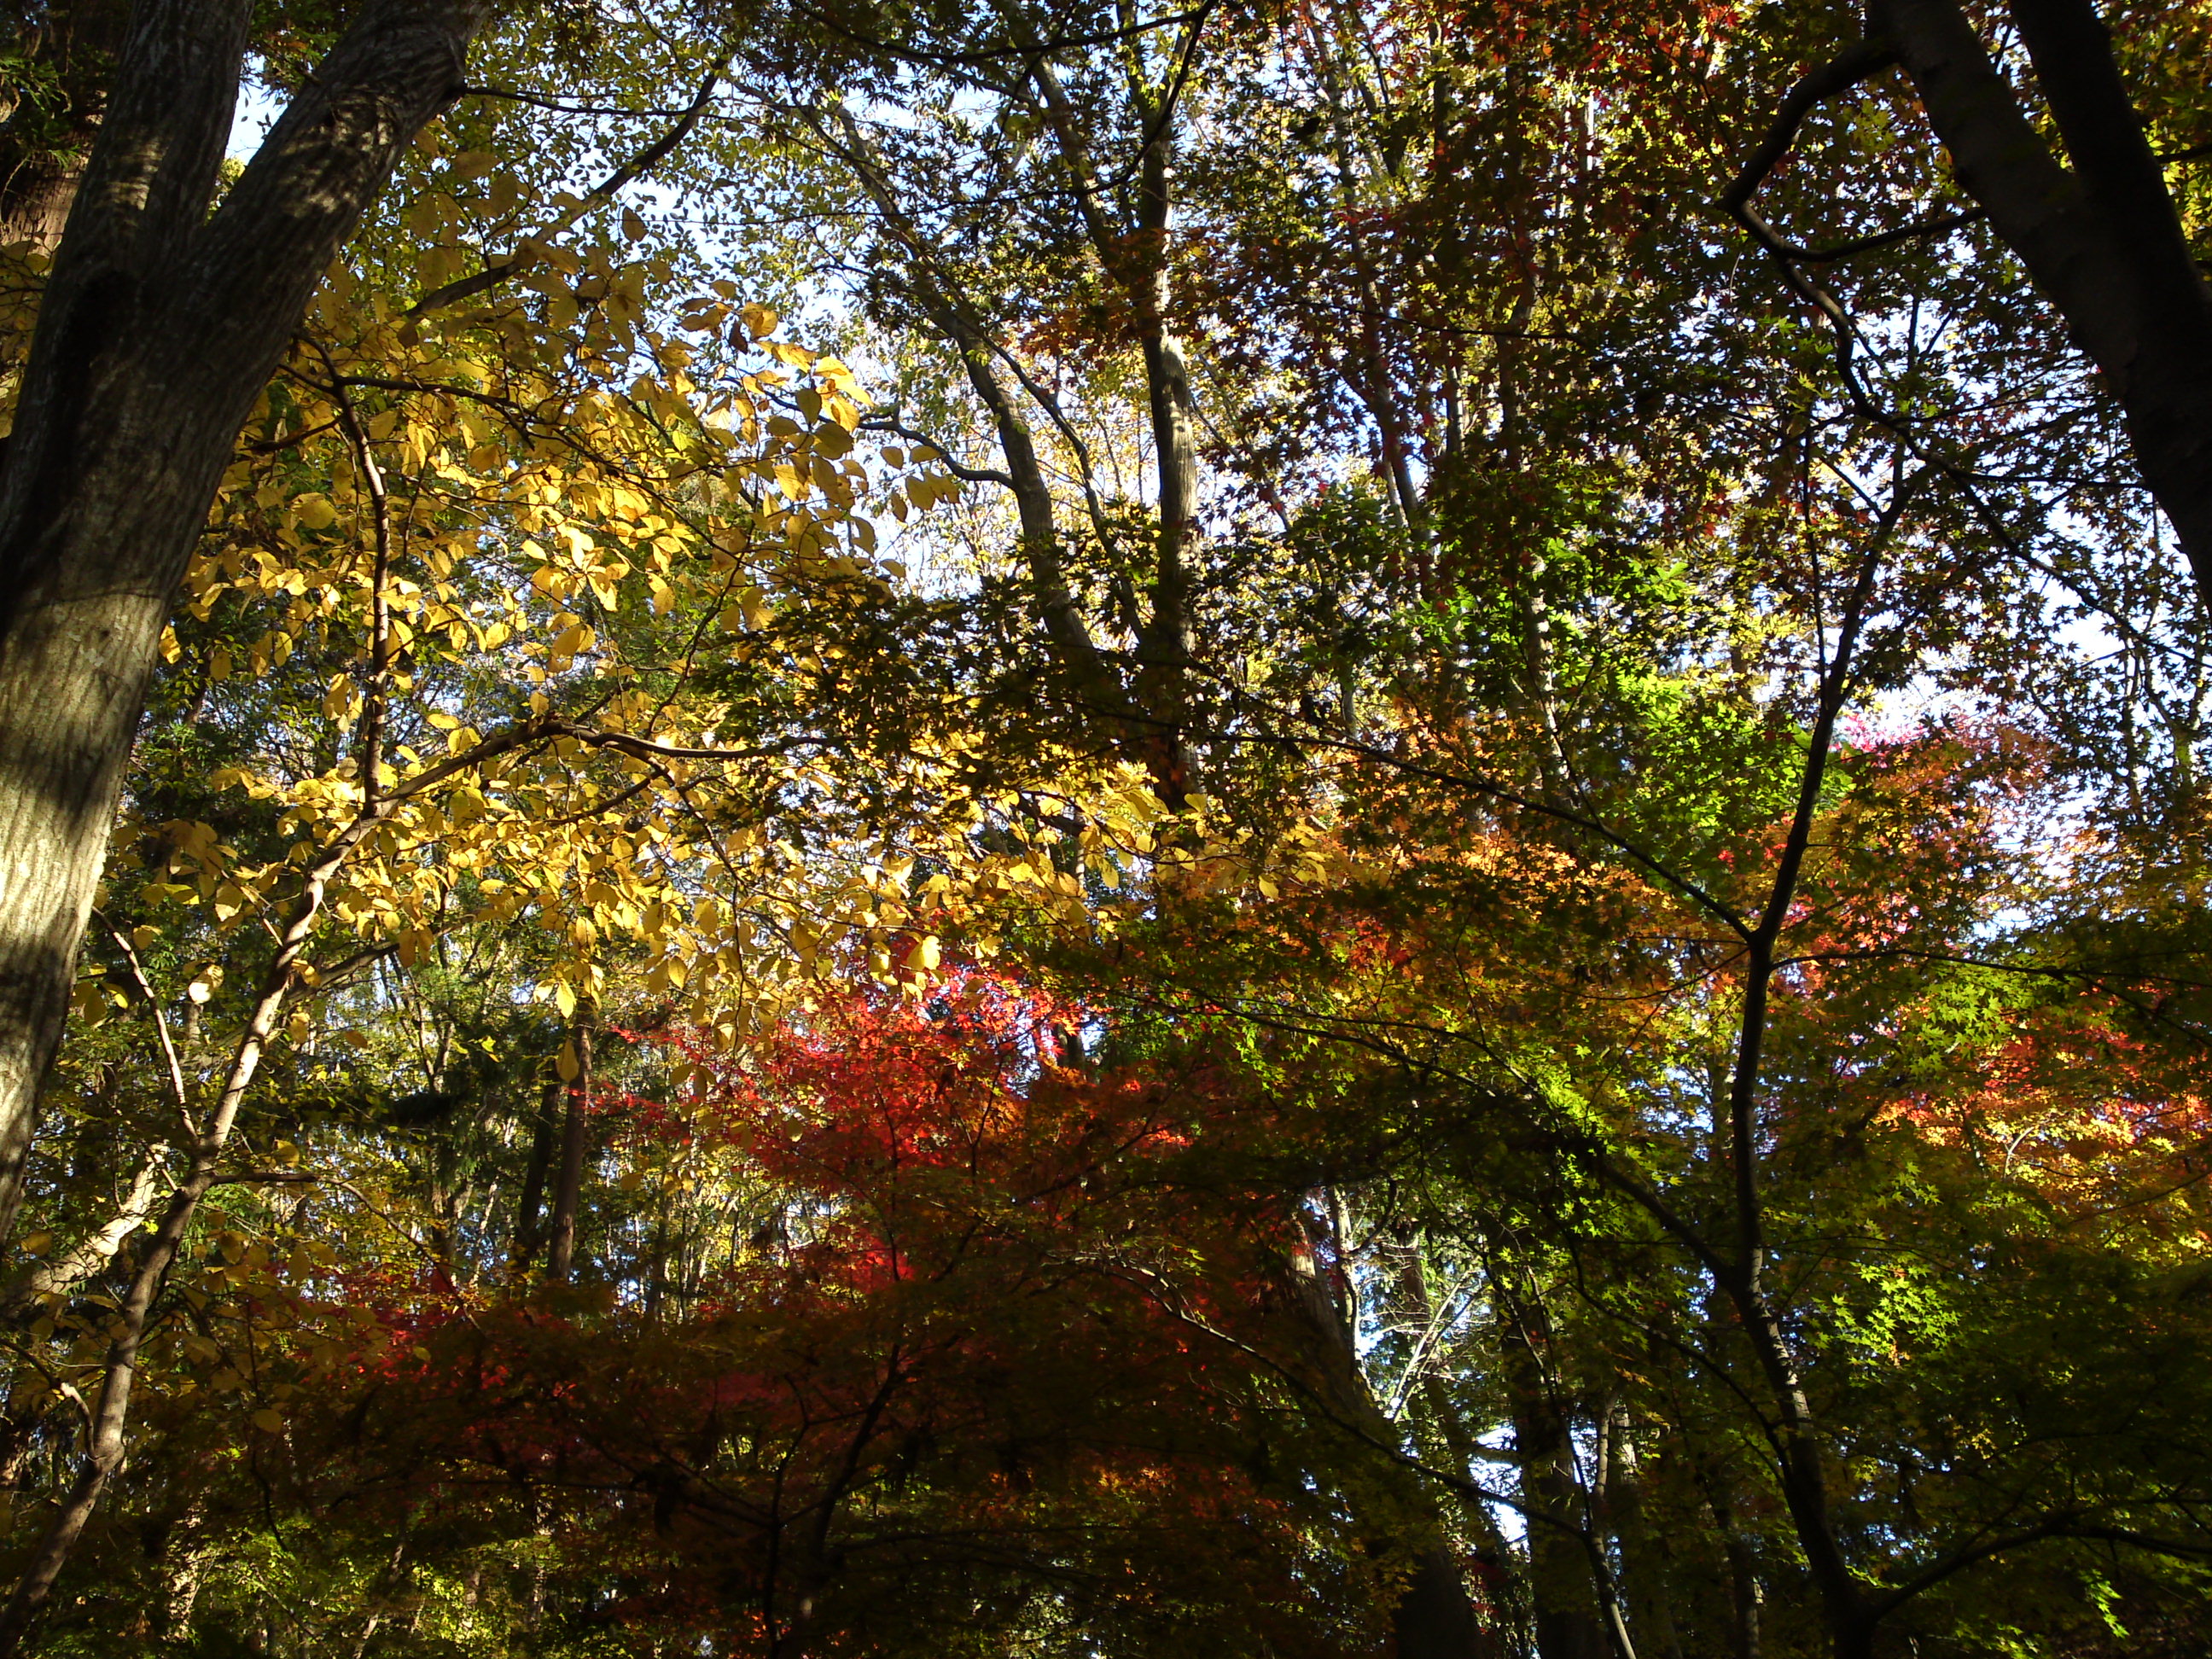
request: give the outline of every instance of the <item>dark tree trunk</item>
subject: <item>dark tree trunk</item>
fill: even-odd
[[[1549,1345],[1548,1324],[1540,1309],[1501,1295],[1498,1328],[1503,1373],[1510,1403],[1527,1531],[1530,1593],[1539,1659],[1608,1659],[1608,1648],[1586,1550],[1580,1540],[1583,1522],[1569,1416],[1544,1376],[1544,1354]]]
[[[1400,1502],[1417,1519],[1413,1535],[1376,1538],[1377,1547],[1411,1556],[1409,1575],[1390,1613],[1395,1659],[1490,1659],[1494,1647],[1478,1618],[1462,1569],[1425,1494],[1413,1489],[1402,1468],[1385,1468],[1385,1478],[1406,1483]],[[1305,1370],[1313,1375],[1328,1412],[1381,1457],[1397,1448],[1401,1433],[1376,1402],[1358,1361],[1345,1318],[1324,1273],[1311,1258],[1293,1273],[1281,1299],[1283,1336]]]
[[[1625,1405],[1615,1401],[1607,1422],[1604,1516],[1620,1548],[1621,1583],[1638,1648],[1662,1659],[1682,1659],[1664,1543],[1652,1530],[1645,1507],[1644,1476],[1638,1449],[1634,1419]]]
[[[587,1022],[579,1021],[574,1037],[580,1068],[574,1088],[569,1091],[562,1131],[560,1161],[549,1231],[548,1279],[556,1282],[567,1281],[573,1269],[582,1176],[589,1131],[588,1104],[592,1080],[591,1033]]]
[[[2011,0],[2010,11],[2071,165],[2063,164],[2038,132],[1957,0],[1867,0],[1868,39],[1894,52],[1955,165],[1957,176],[2063,319],[2073,341],[2097,368],[2124,413],[2142,473],[2191,562],[2201,592],[2212,599],[2212,297],[2192,258],[2162,170],[2119,75],[2109,37],[2090,0]]]
[[[0,479],[0,1235],[13,1223],[39,1087],[61,1041],[78,949],[159,635],[243,421],[279,361],[322,274],[419,129],[462,90],[465,52],[483,15],[477,0],[373,0],[295,99],[217,212],[207,214],[229,132],[252,9],[241,0],[143,0],[132,16],[91,158],[56,255]]]
[[[0,123],[0,245],[27,244],[49,254],[58,242],[100,125],[116,56],[131,13],[129,0],[83,0],[40,8],[17,3],[10,19],[14,46],[34,74],[52,76],[48,88],[15,88],[14,106]]]
[[[541,1246],[546,1181],[551,1170],[556,1141],[556,1109],[562,1096],[558,1080],[547,1083],[532,1129],[531,1148],[520,1194],[509,1250],[510,1273],[517,1279],[526,1277]]]

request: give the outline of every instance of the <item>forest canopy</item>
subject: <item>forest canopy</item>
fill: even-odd
[[[1084,1659],[2179,1659],[2212,1647],[2212,787],[2196,768],[2212,724],[2212,9],[2144,0],[16,0],[0,64],[0,1654]]]

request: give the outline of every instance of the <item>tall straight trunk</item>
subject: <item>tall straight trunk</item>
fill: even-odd
[[[1729,1488],[1729,1473],[1701,1459],[1692,1463],[1699,1489],[1706,1499],[1722,1540],[1728,1565],[1730,1623],[1729,1659],[1761,1659],[1761,1618],[1763,1591],[1753,1547],[1737,1520]]]
[[[1198,484],[1195,407],[1184,349],[1169,321],[1171,297],[1169,259],[1175,124],[1169,112],[1154,112],[1140,96],[1139,107],[1154,134],[1139,162],[1138,259],[1127,276],[1141,333],[1158,482],[1158,526],[1147,620],[1138,643],[1135,692],[1155,730],[1153,771],[1168,779],[1163,799],[1177,807],[1195,782],[1188,734],[1191,585],[1186,553],[1195,524]]]
[[[1514,1431],[1527,1533],[1531,1601],[1539,1659],[1607,1659],[1608,1647],[1587,1553],[1577,1535],[1583,1528],[1581,1485],[1575,1468],[1571,1426],[1567,1411],[1544,1372],[1544,1355],[1549,1346],[1549,1323],[1540,1304],[1500,1293],[1498,1337]]]
[[[1644,1503],[1644,1485],[1633,1419],[1625,1402],[1615,1400],[1607,1412],[1606,1498],[1603,1516],[1620,1550],[1621,1585],[1639,1648],[1662,1659],[1682,1659],[1663,1543],[1651,1529]]]
[[[554,1282],[567,1281],[573,1267],[582,1176],[589,1130],[588,1105],[592,1082],[591,1030],[587,1021],[580,1019],[575,1029],[574,1042],[580,1068],[574,1088],[569,1091],[561,1142],[561,1155],[549,1231],[548,1280]]]
[[[555,1079],[547,1081],[532,1129],[531,1148],[520,1194],[509,1250],[510,1274],[518,1279],[526,1277],[537,1257],[542,1241],[541,1231],[546,1182],[552,1168],[556,1140],[556,1109],[562,1098],[561,1085]]]
[[[0,1236],[19,1206],[37,1094],[64,1033],[76,957],[159,637],[242,422],[280,360],[320,276],[419,129],[462,90],[465,48],[484,15],[478,0],[371,0],[280,119],[216,213],[207,213],[229,134],[252,9],[244,0],[142,0],[131,19],[92,155],[54,260],[0,477]]]

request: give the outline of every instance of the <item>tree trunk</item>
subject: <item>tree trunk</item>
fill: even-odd
[[[1697,1477],[1723,1541],[1729,1571],[1730,1630],[1729,1659],[1761,1659],[1760,1614],[1763,1603],[1763,1591],[1752,1544],[1737,1523],[1726,1486],[1726,1473],[1716,1471],[1700,1462],[1696,1465]]]
[[[552,1283],[567,1281],[573,1267],[582,1174],[588,1139],[588,1104],[592,1077],[591,1036],[589,1024],[580,1019],[574,1036],[580,1069],[575,1086],[569,1091],[562,1139],[561,1158],[549,1232],[550,1243],[547,1277]]]
[[[194,1132],[189,1166],[164,1203],[157,1224],[143,1236],[127,1291],[115,1308],[96,1398],[84,1413],[85,1436],[77,1468],[24,1565],[15,1588],[0,1614],[0,1659],[11,1659],[26,1639],[107,1485],[124,1464],[137,1365],[152,1310],[203,1198],[217,1184],[223,1156],[245,1100],[295,985],[331,883],[365,839],[388,820],[391,802],[368,806],[301,874],[301,885],[216,1099]]]
[[[1488,1659],[1494,1649],[1475,1612],[1462,1569],[1431,1509],[1425,1517],[1416,1522],[1414,1535],[1378,1538],[1377,1546],[1410,1558],[1410,1574],[1390,1612],[1395,1659]],[[1373,1398],[1330,1284],[1310,1254],[1293,1266],[1282,1325],[1286,1341],[1319,1382],[1319,1391],[1329,1413],[1380,1455],[1397,1447],[1402,1437]],[[1401,1500],[1418,1515],[1428,1508],[1425,1494],[1408,1490]],[[1404,1480],[1403,1468],[1393,1468],[1390,1474]]]
[[[545,1184],[552,1166],[556,1141],[555,1109],[562,1097],[561,1085],[556,1080],[546,1083],[538,1113],[532,1123],[531,1148],[520,1194],[509,1249],[510,1276],[518,1280],[526,1277],[540,1248]]]
[[[2072,167],[2063,166],[2035,129],[1957,0],[1868,0],[1867,36],[1894,51],[1955,166],[1958,178],[2059,313],[2077,347],[2094,363],[2122,410],[2142,475],[2189,556],[2202,594],[2212,599],[2212,295],[2195,264],[2165,177],[2115,64],[2109,37],[2089,0],[2012,0],[2010,10]]]
[[[1527,1534],[1531,1599],[1539,1659],[1607,1659],[1607,1645],[1586,1549],[1579,1540],[1584,1529],[1569,1419],[1543,1367],[1550,1333],[1542,1309],[1504,1294],[1500,1286],[1498,1334],[1513,1424]]]
[[[133,16],[94,151],[55,258],[0,479],[0,1237],[19,1206],[38,1089],[61,1042],[78,949],[158,640],[241,424],[277,363],[321,276],[421,126],[462,90],[465,49],[483,15],[476,0],[374,0],[307,82],[214,216],[207,214],[231,125],[251,8],[240,0],[144,0]]]
[[[1620,1549],[1621,1584],[1631,1624],[1641,1649],[1666,1659],[1682,1659],[1663,1545],[1652,1532],[1645,1509],[1643,1475],[1632,1414],[1624,1402],[1614,1401],[1608,1413],[1604,1515]]]
[[[14,45],[31,66],[52,72],[58,103],[46,106],[19,88],[15,106],[0,125],[0,246],[27,243],[41,253],[51,253],[58,242],[100,125],[115,55],[123,41],[131,11],[130,0],[82,0],[38,9],[23,6],[14,7]]]
[[[1138,258],[1126,277],[1141,329],[1158,485],[1158,530],[1147,618],[1138,643],[1135,692],[1154,728],[1152,771],[1166,780],[1162,799],[1178,809],[1197,781],[1187,732],[1190,650],[1190,579],[1185,552],[1195,525],[1198,483],[1194,402],[1182,345],[1170,325],[1170,248],[1174,125],[1140,100],[1139,107],[1155,131],[1139,164]]]

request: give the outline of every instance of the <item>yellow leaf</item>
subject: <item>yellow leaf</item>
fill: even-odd
[[[556,1058],[556,1069],[562,1081],[574,1083],[580,1076],[580,1063],[573,1041],[564,1042]],[[573,1012],[573,1006],[563,1009],[564,1015]],[[564,985],[561,989],[567,990]]]
[[[283,1417],[273,1409],[262,1408],[252,1414],[252,1421],[254,1427],[263,1432],[272,1435],[282,1433],[285,1425]]]

